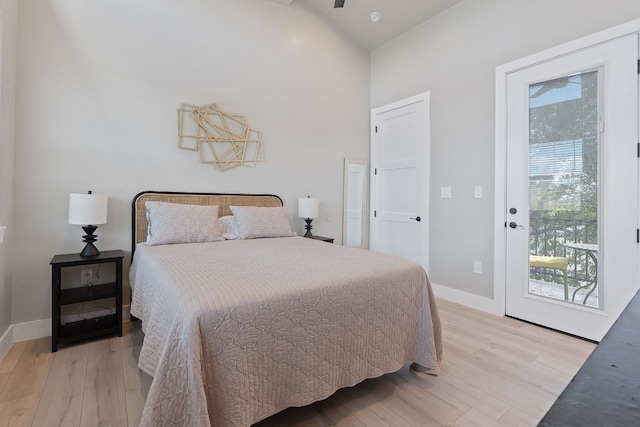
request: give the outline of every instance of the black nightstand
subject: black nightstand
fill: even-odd
[[[56,352],[58,344],[67,343],[79,340],[110,334],[122,335],[122,264],[124,253],[120,250],[104,251],[98,255],[91,257],[82,257],[78,254],[55,255],[50,262],[52,268],[52,352]],[[115,263],[115,282],[67,289],[62,289],[62,270],[66,267],[88,266],[107,263]],[[71,322],[61,326],[61,308],[65,305],[97,300],[107,298],[115,298],[115,313],[102,317]]]
[[[314,235],[315,236],[309,237],[316,240],[319,240],[330,243],[334,243],[334,238],[327,237]]]

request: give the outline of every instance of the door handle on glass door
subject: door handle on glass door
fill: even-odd
[[[510,222],[509,225],[509,227],[513,229],[520,228],[524,228],[524,226],[523,225],[519,225],[515,222]]]
[[[421,220],[421,217],[419,216],[415,217],[411,217],[410,219],[415,220],[418,222],[422,221]]]

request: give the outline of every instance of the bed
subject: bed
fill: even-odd
[[[429,281],[423,268],[414,262],[391,256],[292,235],[278,220],[262,221],[266,216],[284,212],[281,199],[272,195],[244,195],[143,192],[133,199],[133,258],[129,276],[132,289],[131,315],[141,320],[144,337],[138,366],[153,378],[146,400],[141,422],[142,426],[248,426],[288,407],[306,405],[326,398],[339,389],[401,369],[410,361],[412,369],[437,373],[442,355],[440,321]],[[209,225],[182,213],[193,210],[210,213],[215,208],[220,219],[216,223],[215,234],[221,232],[220,224],[232,217],[234,235],[222,229],[224,238],[206,239],[204,231]],[[178,208],[178,215],[163,224],[156,206]],[[178,241],[168,243],[163,232],[174,226]],[[246,228],[246,215],[253,220],[252,227]],[[197,236],[179,240],[190,232]]]

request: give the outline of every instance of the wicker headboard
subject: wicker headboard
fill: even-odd
[[[145,201],[158,201],[174,203],[202,205],[212,206],[217,205],[219,210],[219,216],[232,215],[229,206],[246,206],[273,207],[284,206],[282,201],[277,195],[257,194],[235,194],[213,193],[161,192],[157,191],[147,191],[137,194],[132,201],[132,254],[135,250],[136,244],[147,240],[147,224]]]

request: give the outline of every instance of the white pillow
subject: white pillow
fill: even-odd
[[[223,237],[228,240],[234,240],[239,239],[239,233],[233,215],[229,215],[218,218],[222,226],[223,232]]]
[[[286,237],[297,236],[291,230],[289,222],[284,207],[262,207],[240,206],[229,206],[233,214],[240,239],[248,239],[274,237]]]
[[[222,227],[218,219],[218,206],[206,206],[147,201],[145,202],[148,226],[147,244],[151,246],[167,244],[212,242],[225,240],[222,234]]]

